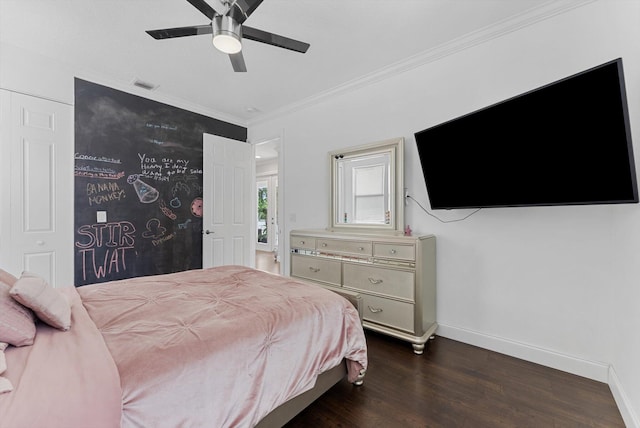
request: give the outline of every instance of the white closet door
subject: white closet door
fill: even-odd
[[[2,90],[2,123],[4,130],[1,136],[3,164],[11,170],[3,175],[3,200],[9,199],[9,209],[2,208],[2,229],[1,238],[2,264],[6,264],[11,272],[18,276],[25,269],[41,276],[54,286],[73,286],[73,130],[73,108],[68,105]]]

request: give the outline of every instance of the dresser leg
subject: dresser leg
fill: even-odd
[[[425,346],[425,344],[424,343],[420,344],[417,344],[413,343],[412,345],[414,353],[418,355],[419,355],[423,354]]]

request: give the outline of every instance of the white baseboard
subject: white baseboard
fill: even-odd
[[[619,409],[624,422],[627,428],[640,428],[640,420],[634,412],[630,402],[624,391],[615,371],[613,367],[609,367],[609,374],[608,383],[615,401]]]
[[[521,359],[570,373],[605,383],[609,383],[609,364],[584,360],[556,352],[503,338],[461,328],[439,323],[436,334],[448,338]]]

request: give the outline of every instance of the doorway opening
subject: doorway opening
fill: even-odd
[[[256,248],[263,251],[272,252],[277,249],[278,241],[277,200],[277,194],[278,190],[277,181],[277,175],[268,175],[270,176],[258,177],[256,183],[257,205],[256,238]]]
[[[256,199],[255,232],[254,236],[256,247],[256,268],[275,273],[280,273],[279,240],[280,242],[279,203],[280,197],[278,188],[280,137],[255,144],[256,184]]]

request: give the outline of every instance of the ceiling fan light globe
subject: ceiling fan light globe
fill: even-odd
[[[241,42],[233,35],[221,33],[213,37],[213,45],[219,50],[224,53],[229,54],[234,54],[240,52],[242,48]]]

